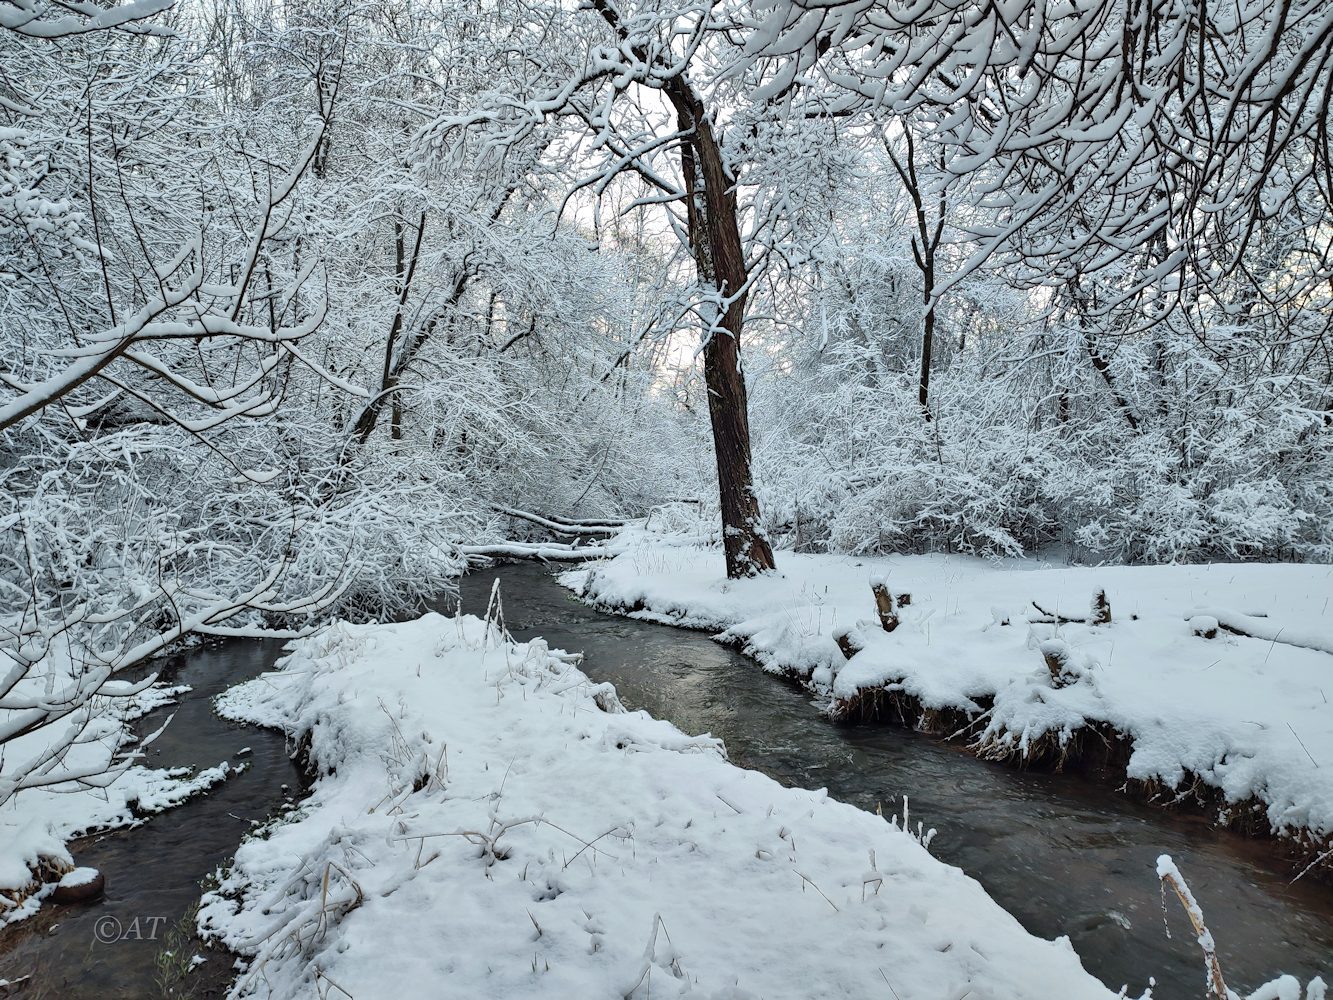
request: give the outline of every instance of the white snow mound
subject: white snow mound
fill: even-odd
[[[250,958],[233,996],[481,997],[790,998],[896,996],[902,1000],[1110,999],[1114,995],[1084,971],[1067,940],[1043,941],[1028,934],[969,877],[933,858],[912,837],[875,815],[730,765],[716,739],[690,736],[641,712],[625,713],[613,695],[537,640],[522,645],[502,640],[477,619],[430,616],[401,625],[334,626],[295,645],[279,670],[223,696],[224,713],[309,737],[309,759],[320,776],[298,815],[242,845],[219,890],[204,897],[200,927]]]

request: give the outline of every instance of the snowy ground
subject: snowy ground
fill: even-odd
[[[86,833],[134,825],[148,815],[175,806],[225,780],[236,771],[227,762],[199,771],[125,766],[125,755],[134,753],[134,734],[130,724],[151,711],[172,703],[190,688],[159,683],[129,698],[108,699],[80,743],[70,748],[62,760],[65,771],[76,771],[85,764],[96,770],[108,759],[118,760],[111,773],[88,780],[111,782],[105,788],[81,788],[72,782],[20,791],[0,808],[0,926],[30,917],[55,888],[54,880],[32,893],[33,873],[41,864],[50,876],[75,867],[66,843]],[[7,762],[36,758],[50,740],[62,734],[59,726],[13,740],[4,748]]]
[[[565,574],[562,581],[591,601],[653,619],[713,630],[740,644],[766,668],[803,677],[835,710],[878,688],[902,692],[927,709],[960,709],[979,717],[970,737],[991,754],[1004,754],[1063,743],[1088,723],[1105,722],[1133,741],[1128,775],[1184,790],[1197,778],[1237,806],[1255,799],[1273,831],[1325,841],[1333,832],[1333,665],[1333,568],[1323,565],[1269,564],[1072,568],[947,556],[856,557],[778,553],[779,573],[742,581],[725,581],[721,552],[637,533],[618,540],[621,555]],[[882,577],[893,594],[910,593],[910,604],[897,609],[902,623],[890,634],[880,628],[870,582]],[[1049,617],[1088,618],[1093,593],[1104,588],[1111,609],[1111,624],[1052,623]],[[1067,656],[1064,686],[1055,685],[1042,653],[1053,651]],[[1263,637],[1249,638],[1218,629],[1215,639],[1200,637],[1220,622]],[[847,629],[853,656],[846,660],[834,638]]]
[[[706,998],[886,997],[901,1000],[988,1000],[1109,998],[1114,995],[1085,972],[1067,942],[1032,938],[969,877],[937,860],[890,820],[732,766],[712,738],[690,736],[641,712],[624,713],[610,686],[596,684],[542,642],[504,643],[476,618],[427,617],[389,627],[340,625],[298,644],[279,670],[233,690],[219,701],[224,714],[305,737],[319,779],[294,820],[274,825],[241,847],[219,890],[204,897],[200,928],[248,958],[236,996],[667,998],[687,993]]]

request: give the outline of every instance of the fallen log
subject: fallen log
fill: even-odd
[[[1187,614],[1187,620],[1195,617],[1206,616],[1216,620],[1221,629],[1233,634],[1333,654],[1333,636],[1313,629],[1280,624],[1270,618],[1248,615],[1225,609],[1197,609]]]
[[[1216,638],[1220,627],[1216,619],[1210,616],[1196,615],[1187,619],[1187,623],[1191,628],[1193,635],[1210,640]]]
[[[617,533],[624,527],[625,521],[614,524],[607,522],[574,522],[559,518],[550,517],[500,505],[493,505],[493,509],[498,513],[530,522],[558,534],[569,536],[600,535],[612,535]]]
[[[609,549],[601,546],[576,547],[557,544],[534,544],[505,542],[489,545],[477,545],[461,546],[459,550],[463,556],[501,559],[510,558],[546,561],[581,561],[606,557],[612,554]]]
[[[611,533],[618,532],[636,521],[632,519],[623,520],[615,519],[572,519],[550,515],[544,515],[547,520],[561,526],[574,530],[578,530],[586,532]]]

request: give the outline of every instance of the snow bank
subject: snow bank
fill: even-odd
[[[32,916],[63,874],[75,867],[66,842],[88,833],[135,825],[149,815],[177,805],[225,780],[236,770],[225,762],[197,773],[188,768],[162,769],[123,765],[125,754],[133,754],[134,733],[129,724],[156,709],[172,703],[190,688],[159,683],[127,699],[106,699],[83,737],[63,757],[62,766],[74,772],[85,766],[96,770],[112,759],[120,772],[89,777],[89,785],[110,781],[106,787],[80,787],[73,782],[21,790],[0,808],[0,926]],[[5,747],[6,763],[37,757],[47,742],[62,735],[51,730],[40,730],[12,741]],[[35,874],[41,874],[44,885],[35,884]]]
[[[477,997],[632,997],[779,998],[896,996],[901,1000],[1109,999],[1113,995],[1084,971],[1067,941],[1032,938],[965,874],[932,858],[911,836],[877,816],[729,765],[719,742],[622,709],[610,685],[595,684],[542,641],[503,643],[477,618],[427,617],[389,627],[340,625],[295,645],[280,670],[223,695],[219,709],[235,718],[281,727],[302,741],[318,780],[293,820],[276,824],[242,846],[218,890],[204,897],[200,929],[249,958],[232,996]]]
[[[1326,842],[1333,830],[1333,620],[1329,613],[1333,569],[1323,565],[1267,564],[1069,568],[936,555],[871,558],[781,553],[778,573],[743,581],[725,581],[720,553],[696,546],[674,547],[641,533],[623,541],[614,559],[564,574],[562,581],[590,601],[647,618],[722,632],[720,638],[740,644],[766,668],[805,679],[835,713],[874,693],[898,694],[921,710],[953,710],[979,719],[973,734],[979,748],[996,755],[1032,753],[1037,746],[1060,748],[1092,723],[1110,727],[1131,741],[1127,776],[1183,790],[1199,778],[1233,813],[1224,819]],[[882,577],[892,593],[911,595],[897,610],[902,623],[890,634],[879,626],[869,584]],[[1092,619],[1094,593],[1103,588],[1110,606],[1110,624],[1060,619]],[[1055,683],[1042,654],[1066,656],[1065,672]],[[854,654],[847,660],[834,639],[843,632]]]

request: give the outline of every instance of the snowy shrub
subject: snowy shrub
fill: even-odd
[[[969,364],[939,373],[934,383],[933,420],[923,421],[910,378],[890,373],[865,374],[863,352],[844,346],[828,349],[787,371],[766,372],[756,383],[758,488],[769,529],[780,542],[800,549],[857,552],[944,550],[1008,556],[1068,545],[1079,559],[1135,562],[1184,562],[1208,559],[1326,559],[1333,539],[1333,500],[1328,485],[1333,468],[1333,444],[1293,397],[1182,414],[1176,429],[1129,429],[1114,410],[1062,421],[1033,400],[1028,383],[986,378]]]

